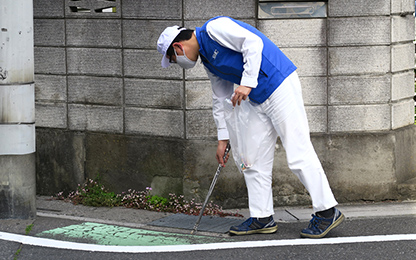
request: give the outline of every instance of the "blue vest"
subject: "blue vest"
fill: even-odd
[[[258,36],[262,39],[264,47],[263,46],[261,65],[258,78],[258,83],[257,87],[252,89],[249,95],[250,100],[257,103],[263,103],[290,74],[296,70],[296,66],[292,63],[274,43],[258,30],[252,26],[243,22],[230,18],[235,22]],[[200,47],[199,51],[201,59],[203,63],[211,73],[221,78],[232,82],[240,86],[243,70],[243,58],[242,54],[222,46],[218,43],[210,38],[206,30],[207,23],[220,17],[215,17],[206,22],[203,26],[195,28],[196,37]]]

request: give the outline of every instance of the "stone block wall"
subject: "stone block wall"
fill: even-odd
[[[217,165],[215,158],[216,142],[216,128],[212,118],[211,87],[202,65],[198,64],[194,69],[185,71],[176,66],[164,69],[160,66],[160,55],[156,50],[156,40],[166,26],[179,25],[191,28],[202,25],[207,19],[219,15],[231,16],[256,26],[275,42],[298,67],[313,141],[335,193],[340,201],[377,200],[400,198],[396,185],[416,176],[416,166],[410,163],[404,168],[396,163],[415,160],[413,91],[414,87],[414,6],[412,0],[328,0],[326,17],[302,19],[261,19],[257,15],[259,0],[221,0],[205,1],[183,0],[164,1],[154,0],[115,0],[111,1],[85,0],[34,0],[37,151],[37,170],[38,194],[50,194],[73,189],[87,177],[92,178],[99,174],[110,189],[119,192],[132,188],[139,190],[151,185],[161,196],[173,192],[199,199],[204,198]],[[275,158],[274,177],[275,201],[281,204],[309,204],[307,193],[286,166],[284,150],[278,145]],[[224,170],[212,198],[226,207],[246,206],[246,193],[244,181],[231,162]],[[397,141],[403,136],[412,137],[410,142]],[[96,12],[109,6],[114,12]],[[396,151],[404,151],[399,157]]]

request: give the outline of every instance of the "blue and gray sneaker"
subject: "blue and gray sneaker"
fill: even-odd
[[[236,226],[232,226],[228,232],[232,235],[245,235],[258,233],[267,234],[273,233],[277,231],[278,227],[276,223],[274,221],[272,216],[270,216],[266,223],[264,223],[260,222],[257,218],[249,218],[241,224]]]
[[[300,232],[301,237],[310,238],[321,238],[327,235],[329,231],[330,231],[336,227],[343,221],[345,217],[339,210],[335,208],[335,211],[333,217],[329,218],[325,218],[317,216],[313,214],[312,213],[312,218],[310,221],[308,228],[304,229]]]

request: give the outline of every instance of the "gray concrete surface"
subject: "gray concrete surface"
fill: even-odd
[[[59,200],[54,200],[47,196],[37,196],[37,216],[44,217],[51,217],[63,219],[68,219],[81,221],[92,220],[102,223],[108,223],[112,224],[116,223],[124,225],[142,227],[151,222],[171,215],[174,213],[164,213],[144,210],[130,209],[123,207],[108,208],[104,207],[90,207],[82,205],[77,205]],[[408,201],[398,202],[362,203],[342,204],[338,206],[347,218],[366,218],[402,216],[416,216],[416,201]],[[312,208],[308,207],[275,207],[275,220],[279,222],[305,222],[309,221],[313,212]],[[231,213],[238,213],[244,216],[244,219],[250,217],[248,208],[242,209],[228,209],[223,211]]]

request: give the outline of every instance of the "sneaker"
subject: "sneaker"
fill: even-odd
[[[278,228],[277,224],[274,222],[273,217],[270,217],[270,221],[269,222],[265,224],[261,222],[255,218],[249,218],[241,224],[236,226],[232,226],[228,232],[232,235],[245,235],[257,233],[268,234],[276,232]]]
[[[323,218],[312,214],[312,218],[310,221],[308,228],[304,229],[300,232],[301,237],[312,238],[321,238],[327,235],[329,231],[330,231],[336,227],[343,221],[345,217],[339,210],[335,208],[334,216],[331,218]]]

